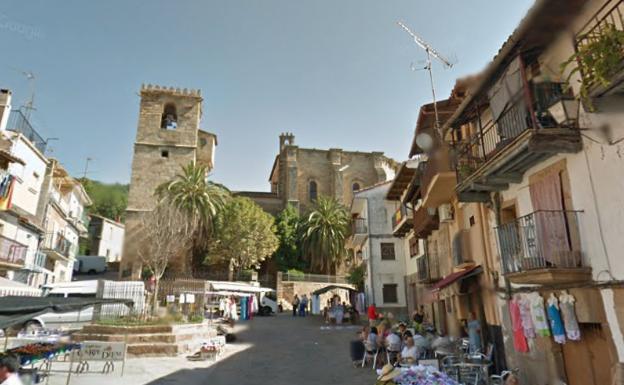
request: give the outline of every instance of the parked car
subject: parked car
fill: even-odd
[[[76,261],[74,264],[74,272],[82,274],[94,274],[103,273],[107,271],[107,260],[105,256],[97,256],[83,255],[76,257]]]
[[[279,310],[277,299],[274,292],[266,292],[260,294],[260,304],[259,311],[260,315],[264,315],[277,314]]]
[[[67,298],[117,298],[132,299],[134,303],[133,309],[141,312],[145,304],[145,290],[143,281],[123,281],[119,282],[103,280],[87,280],[61,283],[43,286],[44,296]],[[93,321],[95,307],[91,306],[78,311],[58,313],[50,312],[39,315],[28,321],[23,325],[27,332],[34,332],[41,329],[51,329],[76,330]],[[107,315],[124,316],[130,313],[130,309],[125,305],[119,304],[101,305],[101,315]],[[98,288],[101,289],[98,295]]]

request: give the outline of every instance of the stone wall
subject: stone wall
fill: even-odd
[[[311,293],[317,290],[334,284],[329,283],[290,281],[282,281],[278,280],[277,285],[277,295],[278,303],[282,303],[284,309],[288,310],[292,308],[292,303],[295,293],[300,297],[305,294],[310,298]],[[321,309],[325,306],[326,302],[335,294],[339,295],[343,301],[348,301],[348,296],[345,290],[340,290],[333,290],[321,295]],[[355,288],[353,285],[343,284],[339,285]]]

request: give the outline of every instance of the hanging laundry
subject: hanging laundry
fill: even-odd
[[[240,317],[241,320],[247,320],[248,318],[248,306],[247,308],[248,298],[246,297],[241,297],[240,300],[240,306],[241,310]]]
[[[15,179],[12,175],[6,174],[0,182],[0,211],[5,211],[11,208],[12,204],[12,196],[14,187]]]
[[[559,298],[560,304],[559,304],[562,317],[566,333],[567,338],[570,340],[577,341],[581,339],[580,330],[576,316],[575,311],[575,304],[574,306],[575,299],[573,296],[563,291]]]
[[[525,353],[529,351],[523,328],[519,304],[514,300],[509,301],[509,307],[512,324],[513,336],[514,347],[516,351]]]
[[[553,336],[555,341],[560,344],[565,344],[565,331],[559,308],[558,300],[553,293],[551,293],[548,300],[548,307],[547,311]]]
[[[533,292],[528,295],[528,299],[530,303],[531,309],[531,316],[536,333],[538,336],[547,337],[551,336],[547,318],[544,306],[544,299],[537,292]]]
[[[524,335],[527,339],[532,339],[536,338],[535,326],[534,326],[531,314],[531,306],[529,298],[524,295],[520,295],[517,300],[520,311],[520,316],[521,318]]]

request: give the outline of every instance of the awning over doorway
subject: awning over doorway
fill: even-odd
[[[446,276],[446,277],[439,281],[430,288],[430,291],[435,292],[440,290],[456,282],[478,274],[482,273],[483,270],[480,265],[476,265],[457,272],[452,273]]]
[[[343,285],[330,285],[325,287],[324,287],[313,292],[312,294],[315,295],[320,295],[326,293],[326,292],[338,289],[345,290],[352,292],[358,292],[354,288],[349,286]]]

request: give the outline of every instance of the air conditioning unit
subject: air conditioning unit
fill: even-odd
[[[439,219],[441,222],[445,222],[452,221],[454,216],[453,213],[453,208],[451,204],[443,204],[438,207],[438,211]]]

